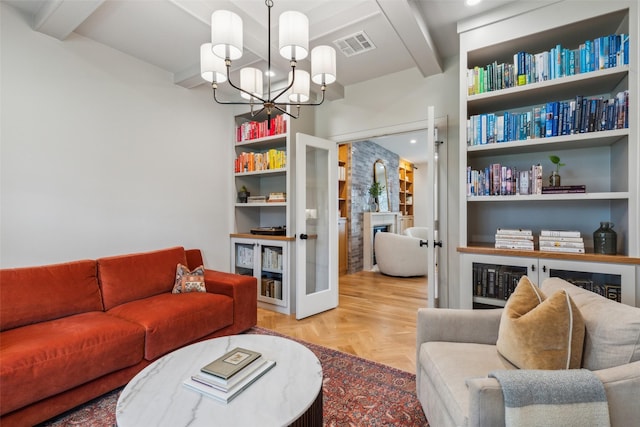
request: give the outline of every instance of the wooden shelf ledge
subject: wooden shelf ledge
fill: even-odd
[[[590,262],[601,262],[619,264],[623,264],[640,265],[640,258],[636,257],[631,257],[623,255],[606,255],[590,253],[580,254],[568,253],[546,252],[535,250],[531,251],[527,250],[497,249],[491,246],[485,246],[465,246],[457,247],[457,251],[461,253],[481,254],[501,256],[507,256],[528,257],[553,259],[572,260]]]

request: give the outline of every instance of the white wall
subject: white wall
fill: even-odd
[[[435,106],[435,118],[448,116],[447,142],[447,164],[442,166],[447,170],[447,178],[442,180],[443,190],[451,193],[447,200],[447,209],[449,215],[441,215],[441,230],[448,230],[442,237],[443,247],[447,254],[447,259],[441,261],[440,275],[441,289],[440,294],[441,306],[447,306],[449,301],[458,301],[458,256],[456,249],[459,240],[458,235],[457,213],[459,204],[457,194],[459,186],[458,160],[459,128],[459,70],[458,57],[445,60],[445,73],[425,78],[415,68],[346,87],[344,99],[328,102],[319,107],[316,113],[316,134],[321,137],[339,139],[344,135],[364,133],[373,136],[376,129],[393,128],[427,120],[427,108],[431,105]],[[416,223],[421,223],[421,218],[415,218]],[[450,282],[454,286],[446,286]]]
[[[413,179],[414,179],[414,194],[416,194],[413,199],[414,203],[414,226],[419,227],[425,227],[428,225],[426,220],[428,205],[428,200],[424,196],[429,190],[427,183],[428,173],[427,175],[428,167],[428,163],[423,163],[415,164]]]
[[[206,267],[229,271],[229,234],[230,164],[233,129],[232,110],[215,104],[206,85],[190,90],[174,85],[171,74],[75,34],[62,42],[32,30],[15,9],[1,3],[1,134],[1,187],[0,266],[7,267],[44,264],[163,248],[175,245],[202,248]]]

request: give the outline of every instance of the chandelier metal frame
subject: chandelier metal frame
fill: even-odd
[[[267,7],[268,29],[267,40],[268,44],[267,61],[267,96],[262,95],[258,95],[242,88],[242,78],[239,86],[231,80],[231,71],[232,61],[228,50],[223,62],[226,69],[226,79],[231,87],[247,95],[249,100],[247,101],[228,101],[219,99],[217,93],[218,87],[218,83],[215,78],[217,70],[209,70],[201,69],[203,78],[211,82],[214,100],[219,104],[228,105],[249,105],[252,117],[265,112],[269,120],[273,112],[280,112],[295,119],[299,118],[301,106],[319,106],[324,102],[327,84],[324,71],[318,74],[321,80],[318,84],[320,84],[321,97],[319,101],[313,102],[303,102],[279,101],[279,99],[291,89],[296,81],[296,74],[297,60],[292,48],[290,63],[289,84],[274,96],[272,96],[272,79],[271,48],[271,10],[273,6],[273,0],[264,0]],[[212,76],[210,81],[205,76],[205,71],[209,71]],[[296,112],[287,111],[287,107],[296,107]],[[333,50],[333,67],[335,68],[335,50],[328,48]],[[260,109],[256,111],[256,105],[261,105]],[[334,69],[333,79],[330,83],[335,80],[335,69]],[[317,79],[313,79],[315,83]]]

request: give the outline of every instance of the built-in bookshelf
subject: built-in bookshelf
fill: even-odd
[[[470,308],[473,304],[504,305],[504,294],[478,295],[478,287],[474,280],[474,263],[492,265],[505,271],[525,269],[538,280],[548,277],[550,271],[562,278],[561,271],[598,273],[605,270],[617,280],[622,303],[637,305],[639,295],[637,279],[640,262],[640,232],[638,218],[640,212],[638,164],[640,160],[638,136],[638,3],[633,1],[591,2],[588,8],[577,8],[568,0],[526,10],[519,9],[511,18],[504,19],[505,11],[495,12],[460,27],[460,172],[460,251],[461,273],[460,306]],[[585,254],[541,252],[537,245],[532,252],[494,248],[496,229],[531,229],[536,236],[543,230],[577,230],[584,239]],[[594,255],[592,234],[602,220],[615,223],[618,236],[617,256]],[[556,169],[549,156],[559,156],[565,164],[560,171],[564,191],[543,191],[549,185],[549,175]],[[605,290],[605,284],[590,289]]]
[[[399,163],[399,210],[402,215],[407,216],[413,216],[414,208],[413,210],[414,202],[414,177],[413,164],[403,159],[401,159]]]
[[[295,226],[294,204],[295,184],[295,132],[313,133],[313,115],[293,120],[283,114],[274,116],[268,121],[265,114],[253,116],[250,112],[235,116],[235,131],[232,165],[234,188],[232,207],[233,227],[231,231],[232,272],[256,276],[258,284],[258,306],[287,314],[294,313],[295,265],[294,234]],[[246,202],[240,198],[240,193],[246,190],[249,194]]]
[[[348,273],[348,229],[350,206],[350,190],[349,176],[350,170],[350,160],[351,143],[347,144],[342,144],[338,146],[338,208],[339,212],[338,225],[338,270],[340,275]]]
[[[349,156],[350,144],[341,144],[338,148],[338,200],[339,218],[348,218],[349,188],[348,176],[349,170]]]

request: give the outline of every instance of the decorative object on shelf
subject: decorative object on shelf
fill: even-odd
[[[238,193],[238,198],[240,203],[247,203],[250,193],[246,187],[246,186],[243,185]]]
[[[301,105],[314,106],[320,105],[324,101],[326,86],[336,81],[336,52],[331,46],[318,46],[311,50],[311,80],[321,86],[321,98],[319,102],[309,102],[310,76],[308,72],[303,70],[296,70],[297,61],[308,57],[309,22],[305,15],[296,11],[286,11],[279,16],[279,54],[291,63],[287,87],[272,97],[271,34],[271,10],[274,0],[265,0],[268,11],[267,58],[267,79],[266,94],[263,93],[262,71],[252,67],[245,67],[240,70],[240,86],[231,82],[230,73],[232,61],[240,58],[243,53],[243,27],[242,18],[233,12],[225,10],[214,11],[211,17],[211,26],[212,42],[201,45],[200,51],[201,59],[201,77],[211,83],[215,101],[221,104],[250,105],[253,116],[265,111],[270,125],[271,115],[275,112],[281,112],[293,118],[299,118]],[[227,80],[232,87],[240,91],[241,97],[248,101],[222,101],[217,98],[218,83],[223,83]],[[286,106],[297,106],[297,113],[293,114],[286,111]],[[255,114],[253,109],[256,104],[263,106]],[[279,101],[284,94],[288,94],[288,101]]]
[[[251,234],[262,235],[275,235],[279,236],[287,234],[286,233],[286,226],[278,226],[276,227],[260,227],[251,229],[250,232]]]
[[[594,252],[598,254],[613,255],[617,254],[617,235],[613,228],[615,223],[609,222],[600,222],[600,227],[593,233],[594,243]]]
[[[551,187],[559,187],[561,184],[561,178],[559,174],[559,170],[561,166],[565,166],[567,164],[561,162],[559,157],[555,155],[550,155],[549,158],[552,163],[556,165],[556,170],[551,172],[552,173],[549,178],[549,182]]]
[[[375,180],[371,186],[370,186],[368,191],[370,195],[373,199],[373,203],[375,207],[375,212],[379,212],[380,211],[379,200],[379,196],[383,193],[384,185],[383,185],[376,181]]]

